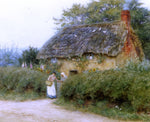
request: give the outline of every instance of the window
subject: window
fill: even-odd
[[[57,58],[51,58],[51,63],[57,63]]]
[[[86,56],[88,60],[92,60],[94,57],[94,55],[93,54],[89,54]]]

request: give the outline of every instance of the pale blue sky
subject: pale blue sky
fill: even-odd
[[[23,48],[31,46],[38,47],[38,48],[42,46],[47,40],[55,34],[55,31],[56,25],[54,24],[53,17],[58,18],[61,16],[63,8],[64,9],[69,8],[71,7],[73,3],[78,3],[85,4],[89,2],[91,0],[0,0],[0,48],[13,47]],[[148,0],[139,0],[144,2],[144,6],[150,9],[150,1]]]

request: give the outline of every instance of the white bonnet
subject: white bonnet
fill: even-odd
[[[60,74],[64,77],[66,77],[65,73],[63,72]]]

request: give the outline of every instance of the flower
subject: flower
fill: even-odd
[[[30,64],[30,68],[33,69],[33,66],[31,62]]]
[[[97,71],[96,70],[96,68],[93,68],[93,72]]]
[[[25,66],[24,61],[22,64],[22,68],[26,67]]]
[[[47,72],[45,73],[50,74],[50,71],[48,70],[45,71]]]
[[[27,63],[25,61],[25,66],[27,69]]]

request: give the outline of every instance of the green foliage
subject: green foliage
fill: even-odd
[[[18,101],[33,100],[42,98],[46,98],[45,97],[44,95],[39,95],[38,93],[30,91],[23,93],[18,93],[10,91],[9,92],[1,91],[0,92],[0,99],[3,100],[13,100]]]
[[[109,21],[118,20],[120,19],[120,14],[124,1],[124,0],[101,0],[97,1],[91,1],[87,6],[83,6],[80,4],[74,4],[71,9],[63,10],[63,12],[62,17],[59,19],[54,18],[54,20],[57,22],[54,24],[61,25],[61,27],[70,26],[70,25],[87,24],[96,23]]]
[[[139,38],[142,43],[142,44],[144,51],[145,54],[147,59],[150,59],[150,45],[149,47],[150,39],[150,21],[149,16],[150,18],[150,12],[145,8],[141,7],[142,3],[139,2],[139,0],[132,0],[130,4],[129,3],[129,7],[131,15],[131,24],[134,30],[138,36]]]
[[[75,60],[78,62],[75,62],[75,65],[81,69],[83,71],[84,71],[89,62],[88,61],[87,57],[85,55]]]
[[[45,74],[38,71],[31,70],[26,68],[17,68],[11,67],[8,67],[4,68],[0,68],[0,91],[5,93],[7,94],[8,92],[13,93],[20,94],[24,94],[29,92],[29,95],[31,92],[36,94],[40,96],[40,95],[42,96],[44,95],[45,97],[46,89],[45,82],[48,76],[48,75]]]
[[[105,60],[105,56],[101,54],[99,54],[98,61],[99,65],[100,64]]]
[[[20,65],[21,64],[24,62],[28,63],[26,64],[29,65],[31,63],[35,65],[38,64],[39,64],[39,61],[40,60],[36,59],[36,57],[38,53],[39,52],[37,48],[31,47],[29,47],[29,49],[24,50],[22,54],[22,56],[23,57],[19,58]]]
[[[93,0],[92,2],[88,4],[87,11],[87,17],[86,22],[89,23],[93,23],[104,22],[118,20],[120,19],[120,13],[123,6],[124,0],[103,0],[95,1]]]
[[[56,74],[56,76],[59,80],[60,78],[60,71],[59,71],[62,64],[60,63],[49,63],[49,61],[43,61],[45,62],[41,61],[39,62],[44,66],[44,69],[41,69],[39,65],[37,65],[33,68],[36,70],[44,73],[49,75],[53,73],[54,71]],[[43,65],[43,64],[44,64],[45,65]]]
[[[146,58],[150,60],[150,42],[146,42],[143,47],[144,47],[144,51]]]
[[[92,101],[92,103],[95,103],[95,101],[107,100],[111,103],[115,103],[121,106],[125,104],[126,103],[135,111],[143,111],[147,112],[150,111],[150,94],[148,94],[150,91],[150,66],[148,69],[140,68],[135,68],[137,66],[131,66],[131,65],[123,69],[111,70],[104,71],[88,73],[84,74],[81,74],[74,76],[68,78],[61,88],[61,96],[66,99],[70,100],[74,100],[77,104],[81,105],[85,105],[87,100],[88,101]],[[134,68],[130,68],[133,67],[135,67]],[[138,70],[141,69],[143,70]]]
[[[70,25],[83,24],[85,20],[85,7],[80,5],[81,4],[74,4],[71,9],[63,10],[62,18],[61,19],[57,19],[55,18],[53,19],[57,22],[54,23],[57,25],[61,25],[59,26],[64,27]]]
[[[146,60],[143,60],[143,62],[139,62],[135,63],[131,61],[129,61],[125,67],[126,70],[130,71],[143,72],[149,72],[150,70],[150,61]]]

